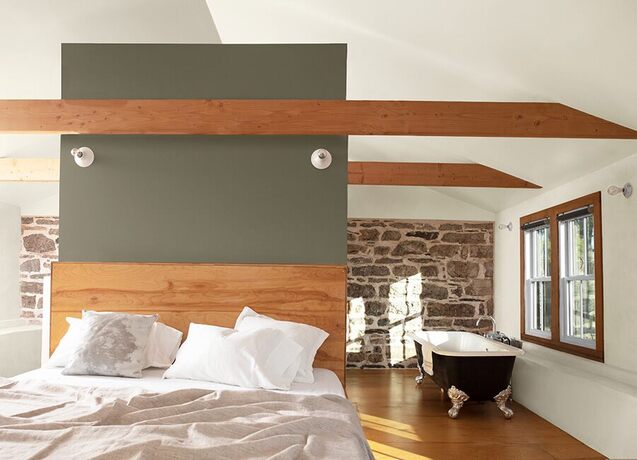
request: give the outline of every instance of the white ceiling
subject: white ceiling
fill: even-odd
[[[398,2],[366,0],[207,0],[223,43],[348,43],[348,99],[539,101],[559,102],[637,129],[637,58],[637,2],[608,0],[604,2],[585,0],[519,2],[507,0],[457,0],[453,1],[405,0]],[[530,139],[368,137],[350,138],[350,159],[377,161],[424,161],[479,162],[550,188],[593,171],[637,152],[637,141]],[[491,211],[501,210],[542,191],[442,188],[437,191]]]
[[[207,0],[145,0],[0,0],[0,98],[58,98],[60,94],[60,42],[75,42],[270,43],[348,43],[348,99],[556,101],[637,129],[637,58],[637,1],[541,0],[530,2],[503,0],[402,0],[398,2],[367,0]],[[350,160],[479,162],[550,188],[637,153],[637,141],[457,138],[375,137],[353,136],[350,140]],[[542,191],[439,188],[434,191],[492,212],[503,209]],[[0,137],[0,156],[34,157],[59,155],[59,136],[4,135]],[[0,186],[0,203],[19,195],[15,187]]]

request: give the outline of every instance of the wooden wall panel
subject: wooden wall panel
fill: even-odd
[[[462,136],[487,137],[592,138],[637,138],[636,131],[558,103],[516,102],[396,101],[330,100],[270,100],[126,99],[116,100],[65,99],[61,100],[0,100],[0,132],[80,134],[208,134],[231,135],[369,135]]]
[[[83,309],[137,313],[158,313],[161,321],[186,333],[190,322],[232,327],[243,306],[249,305],[257,311],[277,319],[307,323],[327,331],[330,335],[317,354],[314,366],[333,370],[344,383],[345,372],[346,306],[346,266],[294,265],[261,265],[113,263],[68,263],[53,263],[52,273],[50,351],[54,350],[67,329],[65,318],[69,316],[80,317]]]

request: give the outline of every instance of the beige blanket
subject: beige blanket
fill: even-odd
[[[48,384],[42,381],[17,382],[0,378],[0,458],[14,459],[33,458],[96,459],[253,459],[260,458],[283,459],[364,459],[373,458],[362,431],[356,412],[351,403],[339,396],[310,396],[262,391],[217,391],[189,389],[160,394],[146,393],[138,389],[106,389]]]

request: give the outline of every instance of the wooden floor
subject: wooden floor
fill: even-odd
[[[447,400],[442,401],[440,391],[429,378],[420,386],[416,385],[413,378],[417,373],[413,370],[347,370],[347,391],[349,399],[357,405],[365,432],[377,459],[430,459],[434,460],[505,459],[509,460],[546,459],[601,459],[605,458],[566,433],[518,404],[514,403],[510,406],[516,413],[511,420],[506,420],[494,403],[466,403],[457,419],[451,419],[446,415],[451,403]]]

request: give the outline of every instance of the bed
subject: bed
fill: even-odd
[[[144,458],[373,458],[366,441],[354,406],[345,397],[344,385],[345,315],[345,268],[335,266],[267,265],[76,263],[55,263],[52,270],[50,322],[50,350],[54,349],[66,330],[66,316],[80,316],[83,308],[134,313],[158,313],[161,321],[186,333],[190,321],[229,327],[245,304],[278,319],[302,322],[322,328],[330,334],[315,357],[315,383],[294,383],[289,391],[271,391],[243,388],[203,381],[179,379],[162,379],[163,370],[151,368],[144,371],[142,378],[62,375],[60,368],[33,370],[10,380],[0,379],[0,458],[96,458],[113,459]]]

